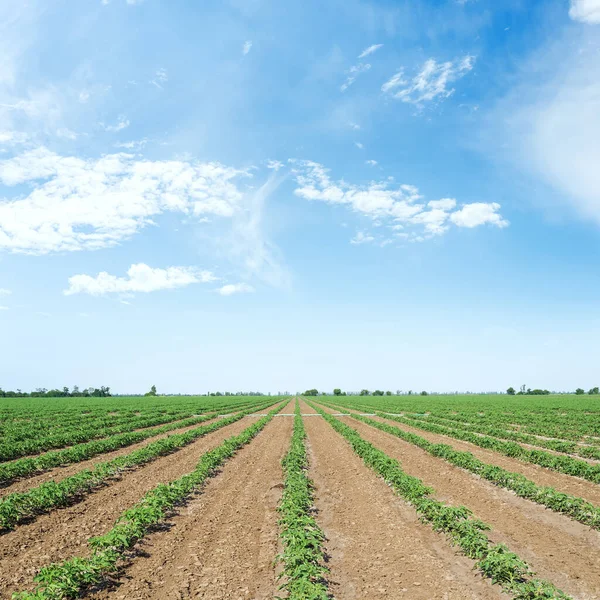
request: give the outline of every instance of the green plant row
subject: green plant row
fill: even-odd
[[[60,448],[116,434],[159,425],[192,416],[193,413],[188,412],[184,414],[170,415],[163,414],[149,418],[141,417],[114,426],[100,427],[93,423],[63,432],[49,434],[45,436],[37,436],[33,434],[27,439],[15,442],[6,436],[0,444],[0,461],[6,461],[56,448]]]
[[[289,600],[327,600],[329,596],[326,582],[324,578],[328,570],[325,566],[325,557],[323,546],[325,535],[318,525],[313,515],[313,484],[307,475],[308,458],[305,446],[306,435],[298,401],[296,403],[293,433],[289,451],[282,461],[285,477],[283,495],[278,509],[281,516],[279,521],[283,550],[279,558],[284,565],[280,577],[284,579],[281,589],[287,591]]]
[[[478,433],[501,439],[524,443],[556,451],[561,453],[572,454],[587,458],[600,460],[600,448],[589,446],[581,446],[574,442],[540,438],[535,435],[511,430],[507,430],[497,426],[489,425],[466,424],[454,421],[448,422],[449,419],[432,416],[410,415],[404,414],[405,417],[421,422],[430,422],[460,430]]]
[[[124,455],[111,460],[98,463],[91,469],[85,469],[58,482],[52,481],[46,482],[25,492],[15,492],[0,499],[0,531],[14,528],[18,524],[37,515],[71,503],[94,490],[122,471],[145,464],[185,446],[205,435],[237,421],[256,408],[252,408],[210,424],[201,426],[184,433],[170,435]]]
[[[560,492],[551,487],[539,486],[524,476],[518,473],[514,473],[497,466],[488,464],[478,459],[468,452],[459,451],[446,444],[434,444],[419,436],[382,422],[376,421],[353,413],[352,417],[413,444],[423,449],[433,456],[441,458],[454,465],[474,473],[498,486],[511,490],[517,495],[556,511],[567,515],[579,522],[596,529],[600,529],[600,508],[582,498]]]
[[[361,438],[357,431],[326,412],[322,409],[311,404],[350,444],[355,452],[402,497],[413,505],[423,521],[432,525],[435,530],[446,533],[454,544],[458,546],[465,555],[476,561],[476,566],[483,575],[491,579],[492,583],[500,585],[517,600],[564,599],[571,598],[548,581],[531,578],[534,574],[525,561],[502,544],[493,544],[483,532],[490,529],[489,525],[473,517],[471,512],[464,506],[449,506],[431,497],[435,490],[424,485],[421,480],[405,473],[397,460],[391,458],[368,442]]]
[[[147,534],[150,528],[165,520],[173,508],[187,498],[210,477],[216,474],[218,468],[241,448],[252,440],[287,402],[278,406],[238,435],[228,438],[220,445],[202,455],[194,471],[166,484],[160,484],[144,496],[142,500],[126,511],[118,518],[114,527],[103,536],[92,538],[88,542],[93,551],[92,555],[88,558],[75,557],[65,561],[43,567],[34,579],[37,585],[35,592],[20,592],[13,594],[13,599],[28,600],[61,600],[79,597],[84,590],[99,583],[108,575],[116,572],[118,563],[125,552],[130,549]]]
[[[417,421],[403,417],[390,415],[377,412],[378,416],[434,433],[441,434],[472,443],[480,447],[498,452],[507,456],[535,464],[564,474],[581,477],[595,483],[600,483],[600,465],[592,465],[583,460],[567,456],[556,455],[543,450],[532,450],[525,448],[514,442],[501,440],[488,436],[484,436],[465,431],[450,428],[432,423]]]
[[[102,439],[79,444],[63,449],[50,451],[34,457],[26,457],[10,462],[0,464],[0,485],[4,485],[16,479],[31,476],[51,468],[83,461],[98,455],[129,446],[136,443],[172,430],[198,424],[215,417],[215,413],[168,423],[155,429],[140,430],[119,434]]]

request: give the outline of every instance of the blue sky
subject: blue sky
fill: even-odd
[[[0,9],[0,386],[6,389],[105,384],[120,392],[141,392],[155,383],[160,391],[350,389],[498,390],[524,384],[561,390],[597,385],[598,295],[600,291],[600,0],[444,0],[293,2],[246,0],[207,2],[152,0],[5,0]]]

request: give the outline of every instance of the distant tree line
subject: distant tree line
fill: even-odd
[[[512,387],[510,387],[505,391],[509,395],[548,395],[552,392],[546,389],[535,389],[527,388],[523,384],[518,392]],[[588,390],[587,394],[592,395],[596,395],[600,394],[600,387],[594,387]],[[586,393],[583,388],[577,388],[575,392],[576,395],[582,395]]]
[[[27,397],[45,398],[66,397],[110,397],[111,395],[109,387],[102,386],[98,388],[91,387],[86,389],[80,390],[78,386],[74,386],[71,391],[67,386],[60,389],[53,389],[39,388],[30,392],[22,392],[19,388],[15,391],[9,390],[4,390],[0,388],[0,397],[14,398]]]

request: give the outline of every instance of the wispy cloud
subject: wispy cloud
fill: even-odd
[[[360,231],[351,239],[350,243],[354,245],[359,245],[367,243],[371,243],[376,240],[373,236],[362,231]]]
[[[163,68],[159,68],[155,73],[153,78],[148,82],[161,90],[164,89],[164,85],[168,80],[168,75],[167,70]]]
[[[12,291],[8,289],[4,288],[0,288],[0,296],[7,296],[12,294]]]
[[[374,44],[364,49],[358,57],[360,59],[361,59],[371,54],[372,54],[378,50],[382,47],[383,47],[383,44]]]
[[[351,122],[347,124],[351,129],[355,130],[359,130],[361,129],[360,125],[352,122]]]
[[[118,142],[114,144],[115,147],[124,149],[133,150],[138,150],[144,147],[148,142],[147,138],[142,138],[144,139],[125,142]]]
[[[569,12],[570,19],[590,24],[600,24],[600,0],[571,0],[571,4]]]
[[[236,284],[228,284],[223,286],[217,290],[219,294],[225,296],[229,296],[234,294],[245,293],[249,293],[254,292],[254,288],[246,283],[238,283]]]
[[[9,307],[1,305],[0,306],[0,311],[5,311],[9,310]]]
[[[153,268],[143,263],[132,264],[127,273],[127,277],[117,277],[106,272],[102,272],[94,277],[84,274],[74,275],[68,279],[69,287],[62,293],[69,295],[82,293],[97,296],[109,294],[129,294],[139,292],[147,293],[156,291],[183,287],[196,283],[207,283],[214,282],[217,278],[209,271],[202,270],[192,267],[183,267]]]
[[[460,210],[453,212],[450,216],[450,220],[459,227],[473,228],[485,224],[491,224],[500,227],[505,227],[509,224],[498,212],[501,206],[497,203],[472,203],[463,206]]]
[[[252,47],[253,44],[252,41],[248,40],[244,42],[242,49],[242,53],[243,55],[247,55],[250,51]]]
[[[360,149],[364,149],[364,145],[363,144],[359,142],[356,142],[354,143],[356,147]]]
[[[386,82],[382,86],[382,91],[403,102],[420,106],[434,100],[442,100],[451,96],[455,90],[448,85],[461,78],[473,69],[475,58],[469,54],[461,59],[439,63],[433,58],[427,60],[419,72],[412,78],[406,80],[404,68],[400,70]]]
[[[284,163],[277,160],[268,159],[266,163],[267,168],[276,171],[284,167]]]
[[[375,166],[379,163],[375,160],[371,159],[367,160],[366,159],[365,164],[366,164],[370,166]]]
[[[339,89],[344,92],[355,82],[358,76],[362,73],[366,72],[371,69],[371,64],[367,63],[360,63],[351,67],[347,72],[348,75],[346,80]]]
[[[105,131],[110,132],[118,132],[130,126],[130,121],[124,116],[119,116],[117,123],[113,125],[105,125],[104,123],[100,123],[100,125]]]

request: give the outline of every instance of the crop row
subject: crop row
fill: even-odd
[[[87,494],[124,470],[140,466],[181,448],[201,437],[239,420],[252,411],[254,408],[241,412],[208,425],[203,425],[184,433],[170,435],[124,455],[111,460],[98,463],[91,469],[85,469],[58,482],[54,481],[46,482],[25,492],[17,492],[0,499],[0,530],[14,528],[17,524],[38,514],[50,511],[57,507],[66,505]]]
[[[600,460],[600,448],[589,446],[581,446],[574,442],[554,439],[547,439],[539,437],[535,435],[507,429],[492,425],[486,425],[468,424],[456,421],[449,421],[448,419],[434,416],[412,415],[405,414],[404,417],[424,422],[430,422],[455,429],[477,433],[501,439],[524,443],[553,450],[561,453],[578,455],[585,458],[595,459]]]
[[[99,583],[107,576],[117,571],[119,561],[127,551],[147,535],[150,529],[168,518],[173,508],[184,501],[210,477],[216,474],[218,469],[224,462],[255,437],[285,404],[281,404],[238,435],[230,437],[217,447],[203,454],[194,470],[178,479],[166,484],[160,484],[144,496],[142,500],[126,511],[119,517],[114,527],[106,534],[87,541],[93,552],[89,558],[75,557],[57,564],[52,564],[42,568],[34,580],[37,584],[35,592],[21,592],[14,594],[13,598],[21,600],[61,600],[79,597],[83,591],[91,586]]]
[[[285,477],[282,498],[278,509],[281,516],[279,521],[283,550],[280,559],[283,564],[281,577],[285,580],[281,588],[288,592],[288,600],[327,600],[329,596],[326,582],[324,578],[328,570],[325,566],[325,556],[323,548],[325,536],[313,516],[314,508],[313,484],[307,475],[308,459],[305,444],[306,435],[298,401],[296,402],[293,433],[289,450],[282,462]]]
[[[446,444],[435,444],[415,434],[381,422],[352,413],[352,417],[383,431],[389,433],[421,448],[433,456],[441,458],[454,465],[469,471],[483,478],[500,487],[513,491],[519,496],[527,499],[558,512],[568,515],[575,520],[596,529],[600,529],[600,508],[582,498],[560,492],[551,487],[539,486],[524,476],[484,462],[478,459],[468,452],[459,451]]]
[[[483,448],[492,450],[507,456],[535,464],[564,474],[581,477],[595,483],[600,483],[600,465],[593,465],[583,460],[567,456],[558,455],[542,450],[532,450],[525,448],[514,442],[504,441],[488,436],[478,435],[470,432],[453,429],[432,423],[417,421],[403,417],[381,413],[377,413],[379,416],[427,431],[448,436],[472,443]]]
[[[214,413],[168,423],[155,429],[138,430],[115,435],[105,438],[79,444],[63,449],[50,451],[33,457],[26,457],[13,461],[0,464],[0,485],[4,485],[20,477],[26,477],[54,467],[80,462],[101,454],[122,448],[169,431],[201,423],[214,417]]]
[[[402,497],[413,505],[423,521],[429,523],[437,531],[446,533],[452,542],[458,546],[465,555],[476,561],[476,568],[486,577],[490,578],[492,583],[499,584],[517,600],[533,600],[550,599],[565,600],[571,598],[548,581],[532,578],[534,574],[525,561],[502,544],[493,544],[483,532],[490,529],[489,525],[473,517],[471,511],[463,506],[450,506],[432,498],[434,490],[424,485],[421,480],[405,473],[397,460],[391,458],[361,437],[357,431],[324,411],[310,403],[330,424],[339,433],[348,441],[358,456],[379,475]]]

